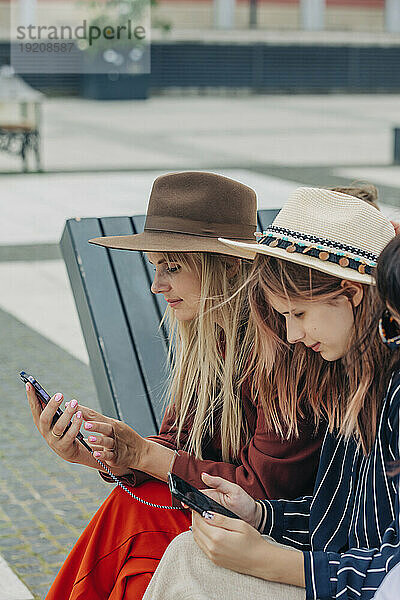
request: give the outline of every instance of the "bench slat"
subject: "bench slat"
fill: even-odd
[[[258,222],[259,230],[261,231],[266,230],[267,227],[272,223],[279,211],[279,209],[265,209],[267,210],[262,210],[258,211]]]
[[[102,236],[103,232],[98,219],[67,220],[61,243],[61,247],[75,297],[82,329],[88,350],[92,372],[101,408],[105,413],[125,421],[132,426],[142,435],[154,434],[159,425],[155,421],[145,386],[132,343],[126,319],[118,292],[109,256],[110,251],[88,244],[88,239]]]
[[[130,252],[118,250],[109,250],[110,257],[122,307],[134,350],[142,375],[150,405],[154,413],[155,420],[158,426],[161,425],[166,376],[167,343],[159,326],[160,322],[160,315],[156,301],[156,296],[150,292],[151,282],[143,254],[135,251]],[[121,235],[137,233],[131,219],[127,217],[110,217],[100,219],[104,235]]]

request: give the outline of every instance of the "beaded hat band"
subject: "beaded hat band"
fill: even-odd
[[[313,268],[340,278],[367,284],[374,284],[373,274],[379,254],[395,234],[392,224],[380,211],[358,198],[330,190],[315,188],[298,188],[289,198],[271,225],[263,233],[256,233],[257,244],[251,247],[245,243],[220,238],[220,241],[243,251],[253,250],[255,254],[264,254]]]
[[[339,243],[314,236],[305,235],[300,233],[272,226],[262,233],[258,232],[255,235],[259,244],[264,244],[270,247],[277,247],[282,249],[291,254],[296,253],[307,255],[322,261],[327,261],[338,265],[341,267],[356,270],[361,274],[372,275],[373,271],[376,266],[378,257],[374,254]],[[282,236],[282,232],[288,234]]]

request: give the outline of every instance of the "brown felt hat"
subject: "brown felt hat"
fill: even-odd
[[[255,192],[249,187],[229,178],[217,174],[204,172],[182,172],[160,176],[154,181],[149,201],[144,229],[143,233],[131,235],[99,237],[89,240],[90,243],[114,249],[161,252],[203,252],[218,253],[236,257],[253,258],[254,252],[245,253],[218,241],[218,237],[224,237],[250,244],[256,244],[255,235],[257,224],[257,201]]]

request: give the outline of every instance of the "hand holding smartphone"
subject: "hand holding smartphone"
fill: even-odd
[[[42,409],[47,405],[51,398],[50,396],[44,389],[36,379],[32,376],[21,370],[20,375],[21,380],[26,384],[27,383],[31,384],[35,390],[36,396],[41,405]],[[88,451],[92,453],[92,450],[85,440],[81,432],[78,432],[76,438]],[[58,408],[54,416],[52,425],[54,425],[60,417],[64,414],[62,410]],[[69,424],[66,429],[67,430],[72,424],[71,420]]]
[[[172,473],[168,473],[168,484],[172,495],[185,504],[203,516],[204,514],[211,511],[217,513],[227,516],[231,518],[240,519],[237,515],[200,491],[188,483],[178,476]]]
[[[181,510],[173,506],[166,506],[152,503],[137,496],[123,483],[118,478],[105,463],[93,456],[93,450],[87,443],[80,432],[78,431],[76,438],[92,455],[92,459],[96,461],[104,472],[106,472],[116,484],[122,488],[128,495],[136,501],[155,508],[170,510]],[[35,391],[36,397],[40,404],[42,410],[45,408],[51,399],[50,395],[49,395],[35,378],[21,370],[20,375],[21,380],[25,383],[29,383]],[[52,421],[52,427],[64,413],[60,408],[57,408]],[[70,421],[65,430],[66,432],[71,426],[73,421]],[[41,432],[43,436],[46,439],[45,435]]]

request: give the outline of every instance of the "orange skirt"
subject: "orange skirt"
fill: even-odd
[[[47,600],[139,600],[143,595],[154,572],[165,550],[173,538],[189,528],[191,521],[190,511],[152,508],[136,501],[118,486],[104,502],[85,529],[65,561],[46,597]],[[132,490],[134,494],[145,500],[162,505],[171,505],[171,496],[167,485],[161,481],[151,480]]]

